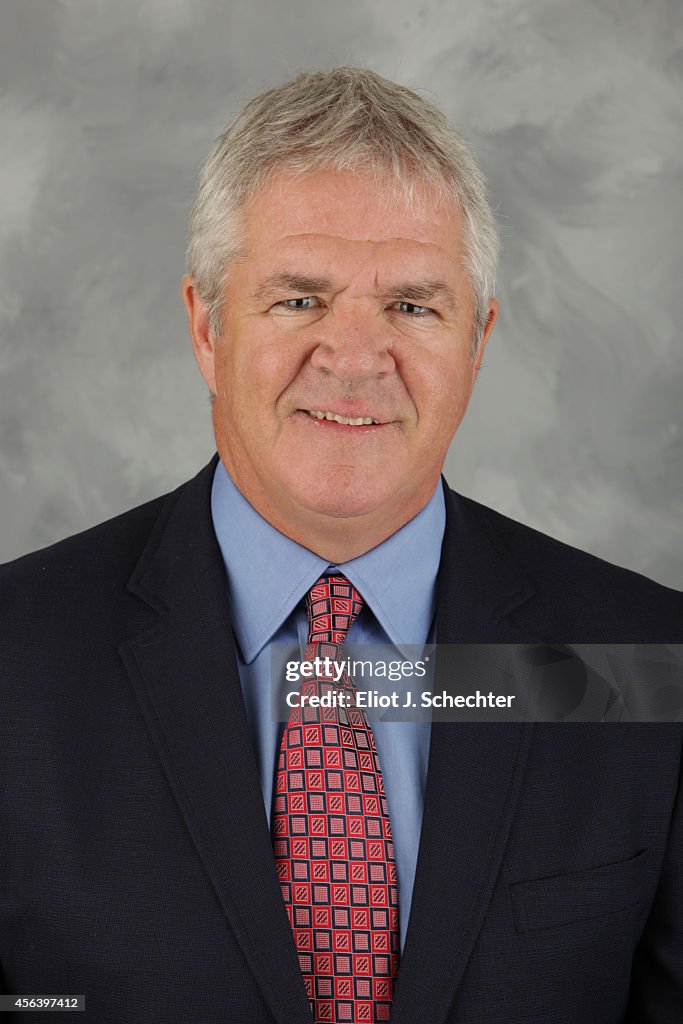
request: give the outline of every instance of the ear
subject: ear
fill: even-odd
[[[491,298],[489,306],[489,310],[487,320],[482,335],[473,363],[473,382],[479,371],[488,339],[495,323],[498,317],[499,309],[499,303],[495,298]]]
[[[187,275],[182,278],[181,293],[187,314],[194,353],[199,369],[212,395],[216,395],[215,370],[215,363],[217,338],[210,327],[208,311],[206,304],[201,298],[191,275]]]

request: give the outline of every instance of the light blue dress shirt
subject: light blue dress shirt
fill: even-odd
[[[219,460],[212,487],[212,519],[228,576],[228,601],[236,640],[239,674],[269,823],[276,763],[284,724],[273,720],[271,698],[271,643],[297,644],[303,659],[307,638],[306,593],[331,564],[277,531],[243,498]],[[442,489],[439,485],[429,502],[415,518],[373,550],[336,567],[360,592],[367,606],[349,630],[348,644],[392,644],[402,656],[414,660],[414,649],[406,654],[407,645],[425,645],[431,638],[435,607],[435,585],[445,524],[445,507]],[[410,910],[421,828],[430,738],[430,722],[371,721],[381,765],[392,830],[398,880],[401,944],[403,949]]]

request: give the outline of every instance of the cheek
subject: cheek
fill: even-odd
[[[224,399],[230,396],[231,390],[231,383],[235,375],[235,369],[233,365],[234,353],[234,346],[224,335],[217,339],[214,360],[216,386],[219,397]]]
[[[272,409],[287,372],[287,361],[285,355],[277,345],[270,345],[244,334],[237,335],[226,332],[216,353],[216,382],[219,395],[226,409],[248,410],[251,415],[261,415]]]
[[[407,358],[403,363],[402,372],[404,382],[422,420],[433,424],[436,429],[441,425],[445,430],[451,422],[461,416],[467,403],[471,389],[471,364],[468,357],[460,358],[460,353],[455,353],[451,347],[443,351],[434,351]]]
[[[282,394],[297,377],[306,358],[301,345],[295,344],[291,338],[272,333],[264,337],[250,339],[250,343],[242,346],[234,369],[235,379],[243,382],[244,390],[248,391],[253,401],[259,405],[262,412],[272,410]]]

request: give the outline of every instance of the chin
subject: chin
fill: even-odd
[[[384,504],[390,497],[390,491],[384,489],[380,492],[376,487],[342,486],[337,482],[328,488],[321,487],[319,481],[315,492],[299,489],[299,503],[310,512],[339,519],[358,517],[371,514]]]

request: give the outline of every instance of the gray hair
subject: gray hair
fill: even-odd
[[[229,264],[241,254],[240,212],[271,174],[283,169],[302,175],[321,169],[370,173],[393,181],[395,191],[415,206],[425,186],[442,202],[457,205],[463,221],[465,269],[472,283],[474,300],[474,333],[472,351],[476,351],[488,317],[489,301],[493,294],[499,246],[498,236],[482,175],[470,150],[442,112],[412,91],[363,68],[339,67],[332,70],[302,73],[283,85],[266,91],[249,102],[218,139],[203,168],[196,197],[188,222],[187,266],[201,298],[206,302],[213,330],[219,334],[222,285]]]

